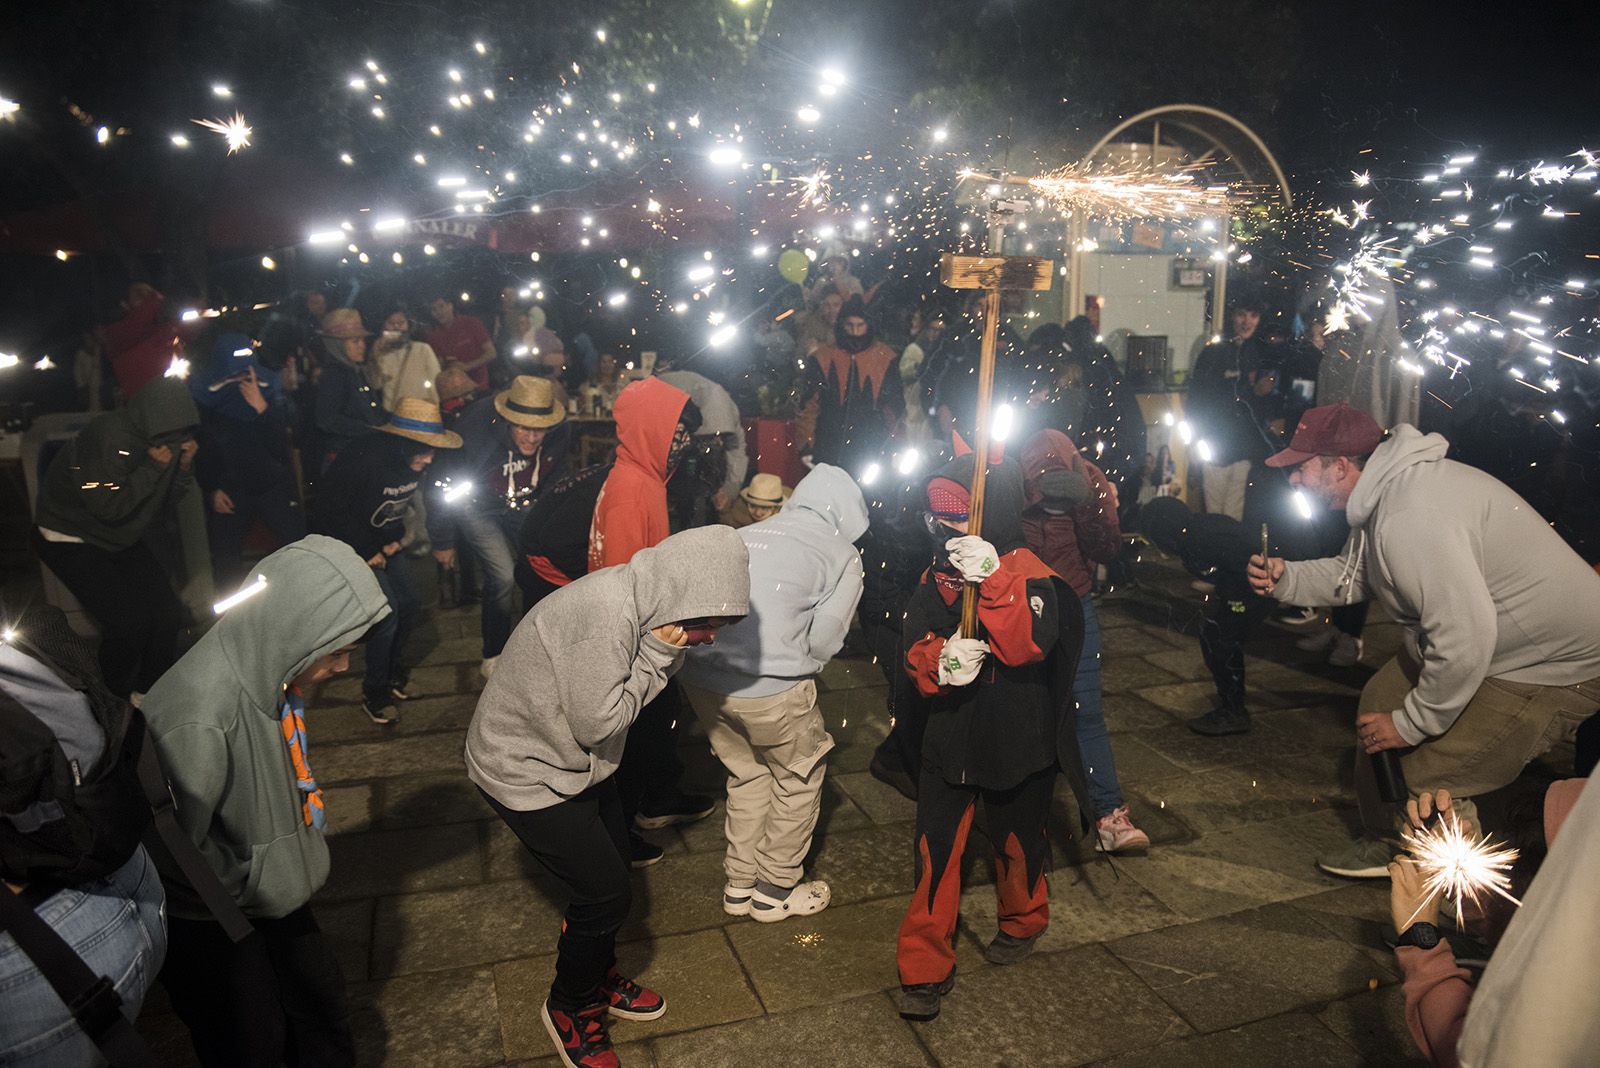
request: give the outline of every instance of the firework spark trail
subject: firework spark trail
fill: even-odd
[[[1073,165],[1028,180],[1027,185],[1060,211],[1113,220],[1142,219],[1165,221],[1179,221],[1226,213],[1237,200],[1236,191],[1225,185],[1203,185],[1193,173],[1182,169],[1170,171],[1141,170],[1125,171],[1105,171]]]
[[[1491,891],[1520,907],[1521,902],[1511,895],[1508,873],[1518,855],[1518,849],[1501,846],[1487,837],[1478,838],[1465,832],[1454,812],[1442,814],[1419,831],[1407,830],[1403,835],[1404,844],[1424,878],[1425,898],[1404,925],[1409,927],[1429,901],[1438,896],[1454,900],[1457,928],[1464,926],[1463,900],[1469,898],[1477,905],[1484,891]]]
[[[231,119],[197,119],[193,122],[224,137],[228,146],[228,154],[233,154],[251,145],[252,128],[247,124],[242,114],[237,111]]]

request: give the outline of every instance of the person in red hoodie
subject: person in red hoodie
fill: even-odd
[[[1115,486],[1096,465],[1083,458],[1072,439],[1058,430],[1044,429],[1031,438],[1023,448],[1024,504],[1023,527],[1027,546],[1069,586],[1082,604],[1085,634],[1071,694],[1076,704],[1076,727],[1100,849],[1110,853],[1148,849],[1150,838],[1133,824],[1121,790],[1102,707],[1100,630],[1091,594],[1095,566],[1117,559],[1121,539]]]
[[[955,948],[963,851],[980,798],[995,854],[998,932],[984,952],[989,962],[1008,965],[1027,958],[1048,923],[1046,824],[1057,766],[1069,778],[1083,817],[1088,807],[1069,696],[1082,636],[1078,605],[1057,576],[1023,543],[1021,470],[1015,462],[991,461],[987,476],[981,537],[967,533],[974,457],[969,453],[950,462],[926,483],[926,526],[937,548],[935,559],[907,603],[904,626],[905,670],[928,703],[916,810],[915,889],[899,932],[896,955],[901,987],[900,1015],[911,1020],[933,1020],[955,981]],[[967,583],[978,584],[978,637],[960,637],[961,598]]]
[[[629,562],[636,552],[657,544],[670,535],[667,484],[702,420],[688,393],[652,376],[630,384],[620,392],[613,410],[619,439],[615,460],[596,500],[589,536],[588,573]],[[676,786],[683,769],[676,755],[675,726],[690,715],[675,684],[671,683],[641,711],[630,733],[616,776],[630,833],[631,866],[644,867],[659,861],[663,850],[632,832],[633,828],[653,830],[696,821],[710,815],[716,805],[712,798],[681,793]]]
[[[178,349],[179,333],[175,323],[164,317],[165,297],[146,282],[135,282],[130,286],[122,304],[124,316],[104,328],[104,349],[119,387],[126,398],[131,398],[146,382],[164,375]]]

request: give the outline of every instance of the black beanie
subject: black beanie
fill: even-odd
[[[1156,497],[1141,506],[1139,518],[1142,533],[1165,552],[1180,553],[1180,544],[1191,517],[1191,511],[1183,501],[1175,497]]]

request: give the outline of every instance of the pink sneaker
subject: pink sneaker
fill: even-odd
[[[1148,835],[1134,826],[1131,820],[1128,805],[1123,805],[1096,822],[1096,833],[1103,852],[1114,853],[1149,850],[1150,842]]]

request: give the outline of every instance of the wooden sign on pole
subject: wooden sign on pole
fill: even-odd
[[[1054,261],[1031,257],[977,256],[945,253],[940,258],[940,277],[943,284],[953,288],[985,290],[974,443],[974,469],[970,497],[968,531],[972,536],[981,536],[989,446],[989,410],[991,406],[1002,289],[1048,290],[1051,286]],[[969,583],[963,591],[961,632],[964,637],[977,637],[978,586]]]

